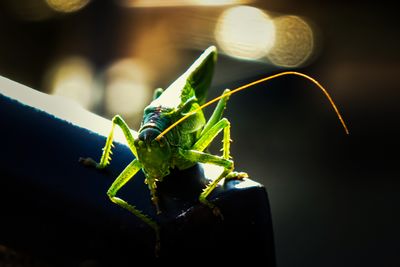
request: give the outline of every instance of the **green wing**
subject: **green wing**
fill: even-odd
[[[205,50],[201,56],[197,59],[185,73],[187,76],[187,81],[195,91],[196,96],[200,105],[205,103],[208,90],[211,84],[214,71],[214,67],[217,59],[217,50],[215,46],[211,46]]]
[[[208,89],[211,83],[217,56],[217,51],[215,46],[211,46],[205,50],[195,62],[188,68],[186,72],[173,82],[158,98],[154,99],[150,105],[146,108],[162,108],[166,111],[173,111],[169,114],[173,119],[178,119],[185,114],[193,110],[197,107],[205,102]],[[185,133],[195,132],[202,128],[206,122],[202,112],[199,112],[187,119],[184,124],[180,126],[181,131]],[[187,103],[191,103],[188,106]]]

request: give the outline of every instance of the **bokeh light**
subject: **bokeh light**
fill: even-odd
[[[147,80],[148,77],[145,64],[138,60],[137,60],[127,58],[118,60],[109,67],[106,73],[105,101],[106,111],[110,117],[117,114],[119,114],[125,117],[132,117],[139,118],[144,108],[149,102],[151,99],[152,91]]]
[[[288,15],[278,17],[273,20],[276,29],[275,44],[267,56],[270,61],[277,66],[282,67],[298,67],[305,63],[309,59],[313,52],[314,48],[314,37],[313,30],[307,22],[298,16]]]
[[[94,98],[93,94],[94,76],[92,66],[87,59],[80,57],[69,57],[59,62],[48,71],[47,78],[47,82],[49,85],[49,90],[51,94],[68,98],[74,100],[85,108],[89,108],[92,106]]]
[[[50,8],[51,8],[56,11],[66,13],[76,12],[86,6],[90,1],[91,0],[46,0],[46,2]]]
[[[275,27],[273,22],[267,14],[261,10],[250,6],[236,6],[228,9],[219,17],[215,31],[215,36],[218,43],[222,50],[227,54],[234,57],[245,59],[258,59],[266,56],[269,51],[273,46],[275,42]]]
[[[243,4],[248,3],[253,1],[249,0],[168,0],[170,1],[164,0],[120,0],[119,3],[124,6],[129,7],[159,7],[194,6],[219,6],[226,5]]]

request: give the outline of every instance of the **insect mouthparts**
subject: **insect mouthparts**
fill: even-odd
[[[147,126],[149,127],[142,128],[142,129],[139,134],[138,138],[148,144],[149,144],[162,132],[156,128],[155,128],[151,126]]]

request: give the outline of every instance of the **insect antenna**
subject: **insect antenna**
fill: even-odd
[[[209,101],[192,111],[188,113],[184,116],[168,127],[155,138],[158,140],[176,126],[185,120],[192,115],[210,105],[227,96],[229,96],[243,90],[260,83],[268,81],[282,76],[291,75],[299,76],[304,78],[310,81],[316,85],[324,94],[330,103],[336,114],[346,134],[349,134],[349,130],[332,98],[327,91],[318,81],[311,77],[303,73],[292,71],[286,71],[269,76],[255,81],[239,87],[217,97]]]

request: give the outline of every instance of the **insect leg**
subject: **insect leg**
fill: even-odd
[[[110,164],[112,151],[111,150],[113,146],[112,141],[113,143],[114,131],[116,124],[121,128],[130,149],[137,159],[137,153],[136,149],[134,145],[134,138],[132,135],[128,126],[121,116],[117,115],[112,118],[112,127],[110,133],[107,138],[106,141],[101,158],[99,163],[95,162],[92,158],[79,159],[84,165],[94,166],[99,169],[103,169]]]
[[[215,138],[223,128],[223,149],[222,147],[223,154],[223,158],[228,160],[231,159],[230,152],[230,141],[231,143],[230,134],[230,123],[225,117],[215,124],[206,132],[201,136],[197,142],[193,145],[192,150],[203,151]],[[240,172],[233,172],[233,164],[230,172],[226,175],[225,179],[239,179],[244,178],[249,176],[246,173]]]
[[[132,213],[148,225],[155,231],[156,235],[156,253],[158,252],[160,243],[160,233],[159,235],[160,230],[158,224],[153,220],[149,217],[143,213],[134,206],[128,203],[124,200],[120,198],[116,197],[117,192],[139,171],[142,166],[138,159],[134,159],[122,172],[115,180],[110,187],[107,192],[107,194],[112,202],[126,209]]]
[[[199,201],[203,204],[207,205],[208,207],[212,209],[213,213],[217,216],[223,218],[223,217],[218,207],[217,208],[214,204],[207,200],[208,195],[212,192],[221,180],[222,179],[231,173],[234,168],[233,161],[214,155],[194,150],[182,150],[178,150],[182,156],[189,160],[194,162],[198,162],[212,164],[223,167],[224,169],[223,173],[216,179],[211,182],[202,192],[199,197]]]
[[[233,169],[233,161],[214,155],[207,153],[199,151],[193,150],[189,150],[179,149],[179,152],[181,156],[190,161],[194,162],[207,163],[212,164],[223,167],[229,170]]]
[[[199,201],[204,204],[210,207],[216,215],[222,216],[218,208],[206,199],[209,195],[216,187],[220,181],[220,180],[224,178],[229,179],[239,179],[244,178],[249,176],[245,173],[241,172],[233,172],[234,168],[234,163],[230,159],[230,122],[225,118],[218,121],[213,125],[205,132],[202,135],[197,142],[193,145],[189,159],[193,158],[199,162],[215,164],[224,167],[224,170],[220,176],[209,184],[202,192],[199,197]],[[200,156],[201,151],[203,151],[215,138],[223,129],[223,147],[222,149],[223,153],[222,158],[220,157],[204,153]],[[217,111],[218,107],[221,102],[221,100],[217,107],[216,111],[214,111],[215,116],[219,116],[221,115],[216,113],[222,113],[224,107],[222,107]],[[220,105],[226,105],[226,100]],[[220,160],[216,160],[216,158]],[[224,98],[220,99],[223,100]]]
[[[223,118],[213,125],[207,132],[203,133],[193,146],[192,150],[200,151],[204,151],[215,138],[222,130],[224,130],[223,145],[223,158],[225,159],[229,159],[230,157],[230,123],[226,118]]]
[[[215,125],[217,122],[221,120],[223,113],[226,107],[227,101],[229,99],[229,95],[227,95],[219,100],[219,101],[211,116],[204,127],[200,135],[201,136],[205,133],[209,131],[211,127]],[[229,89],[225,89],[223,93],[223,95],[231,91]]]

